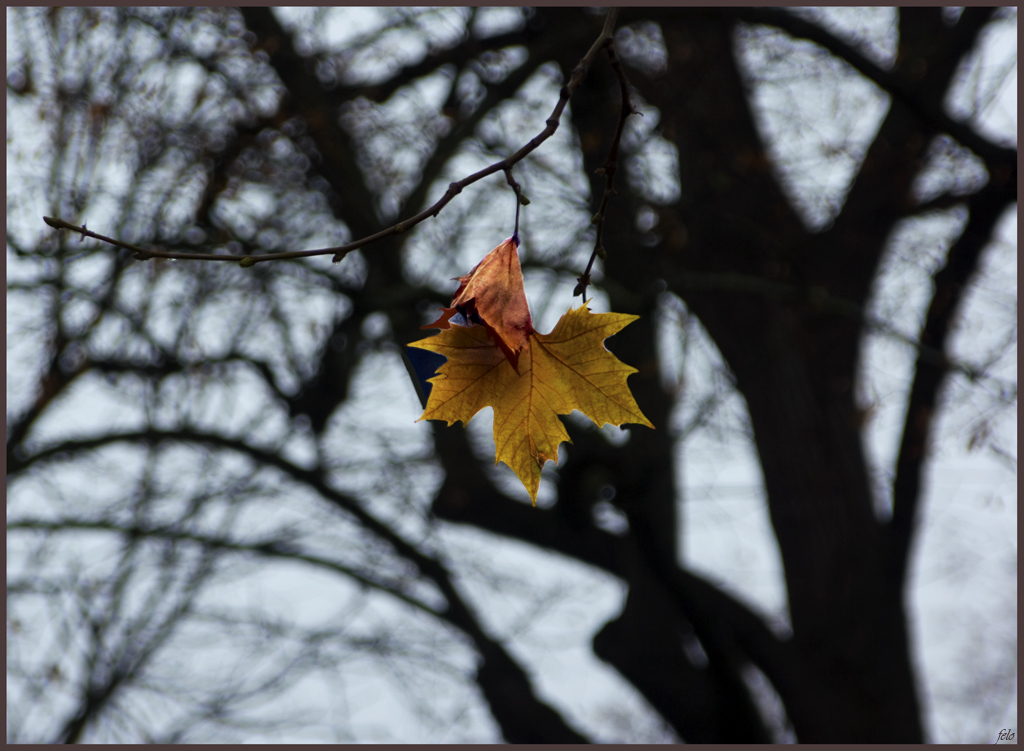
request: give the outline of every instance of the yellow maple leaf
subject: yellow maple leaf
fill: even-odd
[[[521,479],[535,505],[542,467],[549,460],[557,462],[559,444],[570,439],[558,415],[570,414],[576,408],[598,425],[633,423],[654,427],[641,412],[626,384],[626,377],[637,370],[619,361],[602,343],[639,316],[613,313],[592,314],[585,303],[563,315],[551,334],[530,333],[519,357],[518,374],[485,326],[450,326],[434,336],[409,344],[445,356],[447,360],[430,380],[432,387],[425,411],[419,419],[445,420],[449,426],[460,420],[465,426],[476,413],[487,406],[493,407],[496,460],[505,462]]]

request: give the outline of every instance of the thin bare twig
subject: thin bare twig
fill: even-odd
[[[607,205],[611,197],[616,194],[613,184],[617,166],[618,151],[626,120],[630,114],[640,114],[631,104],[629,93],[629,83],[615,51],[613,40],[609,39],[605,47],[611,65],[619,80],[621,96],[621,103],[618,127],[605,163],[595,173],[606,175],[606,184],[600,207],[592,220],[596,227],[596,236],[594,249],[583,274],[577,278],[578,283],[573,292],[573,296],[582,295],[583,303],[587,302],[586,291],[591,282],[591,273],[596,257],[606,258],[606,251],[603,245],[603,227]]]
[[[503,171],[510,176],[509,170],[553,135],[559,127],[562,114],[569,99],[585,77],[596,55],[611,42],[619,12],[619,8],[610,8],[602,30],[588,51],[573,70],[569,82],[561,89],[559,99],[547,120],[543,130],[515,153],[461,180],[451,183],[445,193],[436,203],[412,217],[400,221],[390,227],[345,245],[328,248],[257,255],[209,254],[151,250],[103,236],[58,218],[44,216],[44,221],[55,229],[73,231],[134,252],[136,259],[162,258],[184,260],[219,261],[237,262],[245,268],[260,262],[293,259],[332,254],[334,263],[339,262],[350,252],[393,235],[400,234],[430,217],[436,217],[445,206],[466,187],[490,175]]]

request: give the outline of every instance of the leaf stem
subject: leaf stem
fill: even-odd
[[[513,237],[517,246],[519,245],[518,233],[520,212],[520,206],[524,206],[529,204],[529,199],[522,195],[521,187],[513,177],[511,171],[511,167],[505,170],[507,183],[514,189],[516,196],[516,210],[515,227]]]

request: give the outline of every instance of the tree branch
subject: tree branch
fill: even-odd
[[[540,64],[542,59],[534,50],[530,55],[523,65],[502,81],[489,87],[484,99],[470,116],[455,126],[438,144],[434,152],[423,167],[422,178],[417,186],[407,198],[407,206],[418,207],[424,202],[427,194],[435,180],[458,146],[496,105],[513,95]],[[505,173],[509,175],[510,167]]]
[[[890,551],[890,581],[896,583],[904,580],[920,496],[924,470],[933,429],[938,395],[949,369],[948,360],[936,362],[921,350],[917,359],[893,481],[893,514],[888,527]],[[994,175],[989,184],[971,198],[969,220],[962,234],[949,250],[945,265],[933,277],[934,291],[919,340],[931,350],[945,354],[951,331],[970,283],[977,270],[983,252],[990,242],[993,231],[1006,208],[1016,200],[1016,182],[1001,181]]]
[[[751,275],[734,273],[686,272],[666,279],[671,290],[704,291],[716,290],[760,295],[767,299],[804,304],[823,313],[838,315],[861,323],[869,330],[903,343],[917,350],[919,358],[924,362],[958,372],[973,381],[989,378],[982,368],[952,359],[942,350],[933,346],[927,342],[902,333],[885,320],[871,316],[862,306],[831,293],[826,287],[818,285],[802,286]],[[994,379],[997,384],[1006,385]]]
[[[116,442],[129,441],[194,443],[233,450],[248,456],[259,466],[271,466],[316,490],[324,499],[352,516],[365,528],[392,546],[396,553],[412,562],[424,576],[433,581],[447,601],[448,609],[436,615],[468,635],[484,660],[478,669],[477,681],[507,741],[512,743],[535,742],[574,743],[587,742],[586,738],[570,727],[557,711],[537,698],[527,674],[501,643],[487,635],[477,618],[455,587],[448,569],[438,560],[424,553],[363,508],[357,500],[330,487],[321,471],[302,469],[278,455],[231,438],[189,430],[167,431],[152,429],[63,442],[37,453],[24,463],[36,462],[60,453],[93,449]]]
[[[55,520],[35,519],[23,519],[7,522],[8,531],[29,530],[49,532],[75,531],[79,530],[104,531],[121,534],[131,538],[147,538],[194,543],[205,548],[254,555],[260,557],[296,561],[337,573],[352,579],[367,587],[378,590],[434,617],[445,617],[427,604],[407,594],[396,587],[374,579],[349,566],[318,556],[303,552],[275,539],[245,543],[222,537],[204,534],[170,526],[160,527],[137,525],[123,525],[111,520],[85,520],[72,518]]]
[[[240,11],[247,27],[256,37],[255,47],[261,48],[269,57],[269,65],[283,85],[286,91],[278,106],[280,117],[297,116],[303,120],[325,164],[319,171],[345,208],[345,221],[354,236],[373,235],[381,226],[373,205],[372,196],[356,158],[357,151],[347,131],[339,125],[337,114],[341,101],[332,92],[328,92],[310,70],[310,60],[302,57],[295,48],[293,37],[287,32],[269,7],[242,7]]]
[[[625,123],[629,115],[639,114],[630,101],[629,84],[615,50],[613,41],[609,39],[606,49],[610,64],[617,76],[620,86],[621,105],[617,129],[604,165],[600,169],[606,177],[606,183],[600,206],[592,221],[596,226],[595,246],[584,272],[577,280],[578,284],[574,289],[573,296],[582,295],[582,300],[586,303],[586,290],[589,285],[593,265],[597,257],[606,258],[607,254],[603,244],[603,232],[606,208],[610,199],[615,193],[613,185],[618,163],[618,151]]]
[[[245,268],[259,262],[293,259],[333,254],[335,263],[341,261],[348,253],[388,237],[402,233],[428,218],[434,217],[466,187],[493,174],[506,171],[531,153],[554,134],[559,126],[562,113],[572,94],[585,77],[594,58],[612,37],[618,13],[618,8],[612,8],[607,14],[604,27],[592,46],[576,66],[569,81],[561,90],[559,98],[542,131],[512,155],[450,185],[445,194],[430,207],[385,229],[341,246],[320,249],[256,255],[210,254],[156,251],[125,243],[88,231],[85,225],[78,227],[59,218],[43,217],[47,224],[54,228],[79,232],[84,237],[91,237],[135,252],[137,259],[160,258],[191,260],[237,262]]]
[[[337,87],[337,91],[346,99],[353,99],[361,96],[375,102],[382,102],[389,98],[396,90],[410,81],[430,75],[445,65],[453,65],[459,68],[477,57],[482,53],[507,47],[528,44],[535,40],[536,34],[527,28],[480,39],[468,36],[460,45],[431,53],[419,62],[405,66],[386,81],[375,84],[362,84]]]
[[[860,73],[909,107],[916,115],[939,131],[945,132],[986,161],[990,167],[1003,166],[1016,173],[1017,157],[1016,149],[999,146],[979,134],[967,123],[953,119],[943,111],[941,102],[936,103],[921,95],[914,85],[897,72],[886,70],[868,58],[853,46],[833,35],[821,27],[787,11],[773,8],[736,8],[722,12],[749,23],[774,26],[795,37],[812,41],[848,63]]]

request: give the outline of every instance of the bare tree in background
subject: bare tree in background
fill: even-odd
[[[656,430],[607,431],[566,419],[572,439],[557,469],[548,466],[536,510],[507,471],[488,459],[486,425],[412,424],[420,412],[399,355],[474,262],[510,233],[516,198],[500,173],[468,187],[435,218],[346,255],[254,264],[134,258],[132,253],[42,225],[43,213],[133,244],[167,251],[251,255],[340,245],[381,231],[437,201],[451,183],[515,152],[541,131],[563,85],[601,31],[605,15],[584,9],[319,9],[293,16],[269,9],[8,9],[8,741],[185,742],[283,737],[388,741],[401,733],[383,720],[354,723],[385,684],[402,696],[420,741],[598,742],[606,732],[566,719],[511,647],[515,623],[578,593],[542,586],[490,559],[486,540],[518,540],[617,578],[629,589],[621,612],[598,629],[592,651],[625,678],[661,719],[639,728],[622,719],[619,740],[922,742],[922,706],[907,633],[906,588],[926,469],[952,382],[978,403],[971,441],[1016,463],[995,427],[1016,405],[1015,322],[982,358],[960,358],[950,343],[1002,221],[1016,212],[1017,150],[978,127],[994,100],[998,71],[981,76],[987,33],[1017,21],[1014,11],[903,9],[888,36],[834,32],[816,14],[772,10],[622,9],[615,41],[639,115],[628,118],[592,290],[606,309],[642,316],[608,346],[638,371],[628,383]],[[738,394],[745,404],[785,575],[788,615],[784,626],[681,565],[679,449],[691,434],[721,426],[720,406]],[[555,136],[513,168],[525,194],[523,259],[536,319],[563,313],[590,254],[621,102],[621,81],[602,53],[577,88]],[[914,348],[893,476],[874,477],[862,441],[871,408],[856,388],[872,336]],[[879,305],[879,281],[901,251],[928,275],[914,290],[918,330],[900,329]],[[786,103],[792,80],[815,86],[847,131],[814,140],[815,120]],[[700,337],[721,356],[699,387],[673,370],[665,331],[685,357]],[[507,623],[478,606],[480,587],[530,605]],[[800,161],[818,161],[819,189],[799,183]],[[334,25],[365,24],[340,47],[329,40]],[[973,112],[949,115],[950,92],[973,99]],[[875,134],[859,133],[872,105],[880,107]],[[937,218],[944,231],[913,225]]]

